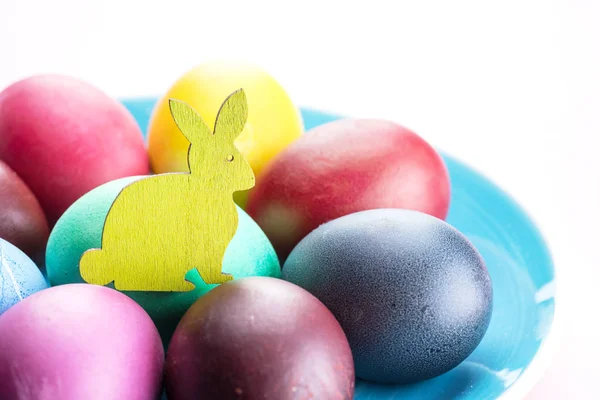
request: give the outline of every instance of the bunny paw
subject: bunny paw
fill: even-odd
[[[233,280],[233,275],[225,273],[221,273],[220,276],[220,282],[217,283],[224,283]]]

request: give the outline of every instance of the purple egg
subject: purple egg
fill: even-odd
[[[55,287],[38,292],[15,305],[0,317],[0,399],[115,400],[141,400],[156,399],[160,395],[164,354],[159,334],[151,319],[139,305],[126,296],[110,288],[84,284],[73,284]]]

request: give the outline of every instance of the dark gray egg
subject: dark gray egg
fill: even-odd
[[[283,278],[308,290],[325,304],[338,320],[346,334],[352,350],[357,377],[370,381],[385,383],[411,383],[435,377],[454,368],[473,352],[482,339],[488,327],[492,311],[492,284],[482,257],[464,235],[444,221],[420,212],[396,209],[380,209],[354,213],[323,224],[303,239],[292,252],[284,265],[282,273]]]

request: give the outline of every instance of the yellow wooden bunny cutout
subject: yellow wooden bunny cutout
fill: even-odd
[[[222,273],[221,268],[224,254],[237,229],[238,216],[233,197],[234,192],[253,188],[255,181],[253,170],[234,145],[234,141],[244,128],[247,116],[247,104],[244,92],[240,89],[229,96],[219,110],[213,133],[199,115],[187,104],[177,100],[169,100],[171,113],[178,127],[191,144],[188,153],[189,173],[173,173],[151,176],[132,183],[123,189],[114,202],[105,221],[101,249],[92,249],[85,252],[80,261],[80,274],[87,283],[105,285],[113,281],[117,290],[136,291],[191,291],[195,285],[185,280],[186,273],[195,268],[207,284],[218,284],[233,279],[231,275]]]

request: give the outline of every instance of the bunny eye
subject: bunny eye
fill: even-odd
[[[232,162],[234,160],[234,156],[232,155],[228,155],[227,157],[227,161],[230,162]]]

